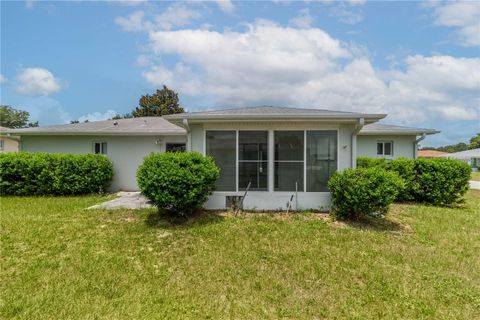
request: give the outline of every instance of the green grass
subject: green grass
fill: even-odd
[[[480,181],[480,172],[472,172],[471,176],[471,180],[476,181]]]
[[[369,225],[332,222],[312,214],[280,215],[262,214],[237,216],[209,213],[181,224],[172,224],[155,216],[153,210],[131,211],[88,211],[82,209],[101,201],[102,197],[40,198],[1,198],[1,251],[0,306],[1,318],[32,319],[256,319],[271,318],[314,319],[473,319],[479,317],[480,303],[480,192],[470,190],[464,207],[446,208],[416,205],[395,205],[385,222]]]

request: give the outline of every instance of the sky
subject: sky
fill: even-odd
[[[442,133],[427,137],[422,146],[437,146],[467,141],[480,131],[480,2],[440,2],[298,1],[206,1],[167,2],[138,0],[134,1],[4,1],[0,2],[1,18],[0,103],[30,112],[32,121],[39,121],[41,125],[68,123],[72,120],[103,120],[132,111],[137,105],[141,95],[154,92],[164,84],[178,92],[181,105],[189,111],[264,105],[300,107],[389,114],[384,123],[439,129]]]

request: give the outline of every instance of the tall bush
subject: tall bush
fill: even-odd
[[[404,184],[401,178],[395,173],[377,168],[359,168],[355,169],[348,169],[334,174],[330,179],[328,184],[332,199],[332,212],[335,217],[356,219],[363,218],[374,213],[386,213],[389,207],[403,188]]]
[[[415,161],[416,178],[413,187],[413,193],[415,201],[428,203],[436,205],[448,205],[457,203],[462,201],[464,194],[469,190],[469,181],[471,173],[471,167],[466,163],[452,159],[441,158],[429,159],[420,158]]]
[[[454,204],[461,201],[464,195],[469,189],[469,180],[471,172],[471,168],[467,164],[457,160],[444,158],[423,158],[415,159],[400,158],[393,160],[387,161],[383,159],[359,158],[357,164],[358,166],[385,169],[397,173],[404,181],[404,188],[399,194],[396,200],[401,201],[411,201],[442,205]]]
[[[201,207],[215,188],[215,183],[219,176],[219,170],[211,157],[206,157],[196,152],[180,152],[176,153],[153,153],[145,158],[143,164],[137,169],[137,181],[142,193],[155,205],[160,209],[168,211],[180,215],[188,215]]]
[[[110,185],[113,175],[113,164],[108,158],[102,155],[86,154],[65,154],[31,153],[22,152],[18,153],[8,153],[0,154],[0,189],[2,194],[22,196],[31,195],[75,195],[92,193],[105,191]]]

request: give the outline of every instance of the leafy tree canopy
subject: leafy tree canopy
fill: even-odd
[[[139,105],[132,113],[132,117],[159,116],[180,113],[184,112],[184,110],[179,104],[179,100],[178,95],[175,91],[170,89],[164,85],[162,90],[157,89],[155,93],[151,95],[147,94],[142,96],[139,100]]]
[[[29,118],[30,116],[29,112],[15,109],[7,105],[0,105],[0,125],[4,127],[16,129],[17,128],[38,127],[38,121],[34,122],[29,122]]]
[[[436,150],[451,153],[469,150],[472,149],[480,148],[480,133],[478,133],[478,134],[470,139],[470,143],[466,143],[462,142],[455,144],[438,147],[437,148],[431,147],[425,147],[421,149],[424,150]]]

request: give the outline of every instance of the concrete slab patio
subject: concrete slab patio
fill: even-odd
[[[480,181],[469,181],[470,185],[470,189],[473,189],[480,190]]]
[[[153,205],[149,203],[147,199],[139,192],[125,192],[121,191],[121,192],[116,193],[117,198],[100,204],[89,207],[88,209],[134,209],[153,208]]]

